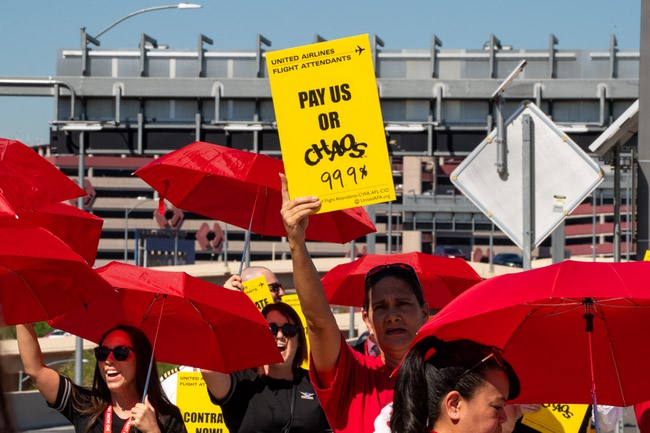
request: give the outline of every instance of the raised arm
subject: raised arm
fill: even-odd
[[[230,391],[232,384],[231,375],[205,369],[201,369],[202,376],[210,392],[218,401],[223,401]],[[243,286],[241,277],[235,274],[230,276],[223,286],[224,287],[231,290],[243,291]]]
[[[281,212],[287,233],[292,258],[294,283],[308,327],[313,365],[323,386],[331,381],[331,376],[338,360],[341,348],[341,339],[339,329],[326,297],[317,271],[307,249],[305,234],[308,222],[308,216],[312,214],[321,206],[317,197],[301,197],[290,201],[288,192],[286,176],[280,174],[282,185],[282,197],[283,203]]]
[[[49,403],[54,404],[58,393],[60,378],[58,373],[44,364],[42,353],[37,337],[32,324],[26,324],[24,325],[16,325],[16,331],[18,347],[20,355],[25,373],[29,375],[39,391]]]
[[[232,380],[230,375],[214,371],[203,369],[201,369],[202,376],[211,394],[219,401],[223,401],[230,391],[232,384]]]

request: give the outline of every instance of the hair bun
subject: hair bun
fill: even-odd
[[[421,340],[418,344],[421,348],[426,350],[425,351],[423,356],[423,360],[426,361],[432,357],[436,353],[441,351],[445,345],[444,341],[434,336],[428,336]]]

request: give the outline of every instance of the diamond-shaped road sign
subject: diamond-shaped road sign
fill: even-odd
[[[603,174],[597,163],[563,132],[540,109],[530,102],[524,102],[506,122],[505,127],[507,142],[507,172],[503,177],[498,174],[496,168],[497,150],[496,129],[451,173],[451,181],[519,247],[523,249],[523,194],[523,136],[522,117],[529,114],[531,121],[532,154],[534,169],[531,178],[533,186],[532,199],[534,204],[532,248],[537,247],[603,180]]]

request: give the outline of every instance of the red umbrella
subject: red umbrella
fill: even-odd
[[[58,238],[43,228],[25,229],[14,229],[0,228],[0,326],[49,320],[69,310],[85,304],[98,297],[111,293],[112,289],[85,261]]]
[[[115,290],[111,294],[61,316],[50,322],[52,326],[69,332],[95,342],[99,341],[104,332],[120,324],[135,326],[145,332],[154,344],[154,352],[157,360],[166,362],[210,369],[226,373],[262,365],[282,362],[281,356],[267,322],[246,294],[226,289],[191,276],[183,272],[167,272],[114,262],[96,270]]]
[[[243,151],[203,142],[196,142],[158,158],[134,172],[161,194],[161,200],[167,199],[177,207],[228,223],[262,235],[275,236],[287,236],[280,213],[282,201],[279,173],[284,173],[282,161],[266,155]],[[376,230],[362,207],[312,215],[306,232],[307,240],[346,243]]]
[[[21,213],[19,217],[11,216],[0,216],[0,227],[13,228],[33,228],[40,227],[45,229],[59,238],[85,259],[90,265],[94,264],[103,224],[103,219],[69,205],[61,203],[54,203],[35,210]]]
[[[491,278],[466,291],[445,307],[421,329],[414,343],[429,335],[448,340],[465,338],[503,349],[505,358],[512,364],[521,381],[521,393],[516,402],[543,403],[592,403],[597,392],[598,402],[610,405],[625,406],[650,399],[650,376],[647,372],[647,363],[650,353],[650,262],[604,263],[567,261],[542,268]]]
[[[80,188],[63,173],[29,147],[18,141],[0,138],[0,215],[14,215],[41,207],[45,205],[79,197],[87,194]]]
[[[355,261],[338,265],[325,274],[322,281],[329,304],[359,307],[363,307],[365,277],[367,272],[376,266],[394,263],[404,263],[412,266],[416,272],[423,288],[425,300],[429,303],[430,308],[438,309],[443,307],[461,293],[482,280],[481,278],[465,260],[457,258],[444,258],[416,252],[386,255],[374,254],[368,254]]]

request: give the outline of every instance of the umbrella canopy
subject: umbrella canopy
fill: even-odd
[[[283,361],[267,322],[246,294],[211,284],[182,272],[167,272],[114,262],[96,270],[115,289],[111,294],[54,319],[49,324],[97,343],[106,331],[120,324],[129,325],[139,328],[147,335],[152,343],[157,340],[154,351],[156,359],[160,361],[210,369],[226,373],[262,365]]]
[[[42,321],[50,319],[76,307],[86,304],[94,299],[111,293],[112,289],[85,261],[58,238],[45,229],[39,228],[30,229],[0,228],[0,326]]]
[[[90,265],[94,264],[103,224],[103,219],[72,206],[61,203],[54,203],[35,210],[21,213],[19,217],[4,215],[0,215],[0,227],[9,228],[35,228],[40,227],[45,229],[59,238],[87,261]]]
[[[161,199],[167,199],[177,207],[247,229],[252,220],[251,230],[258,234],[272,236],[287,236],[280,213],[282,202],[279,173],[285,173],[282,161],[266,155],[243,151],[203,142],[196,142],[158,158],[134,172],[161,194]],[[346,243],[376,230],[362,207],[311,215],[306,234],[308,240]]]
[[[27,211],[39,208],[45,205],[79,197],[86,195],[85,191],[78,186],[59,170],[29,147],[18,141],[0,138],[0,215],[15,215]]]
[[[505,358],[512,364],[521,381],[521,395],[515,402],[544,403],[592,403],[592,373],[599,404],[626,406],[650,399],[650,376],[647,372],[647,361],[650,353],[650,262],[605,263],[565,261],[547,267],[492,278],[476,285],[455,299],[423,326],[413,344],[429,334],[445,340],[465,338],[503,349]],[[593,332],[586,332],[591,321]]]
[[[429,303],[429,308],[440,309],[461,293],[482,280],[481,278],[465,260],[458,258],[448,258],[438,257],[418,252],[385,255],[377,254],[367,254],[355,261],[338,265],[324,275],[322,282],[329,304],[362,307],[365,294],[364,288],[365,278],[368,271],[377,266],[394,263],[404,263],[413,267],[417,274],[423,289],[425,301]]]

